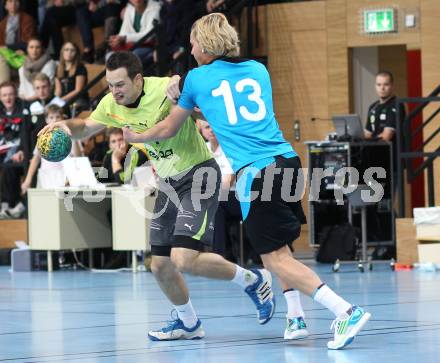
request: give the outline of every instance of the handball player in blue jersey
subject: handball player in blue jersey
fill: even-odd
[[[284,138],[274,115],[270,77],[265,67],[256,61],[239,59],[239,42],[237,33],[223,14],[214,13],[203,17],[193,24],[191,34],[192,53],[199,66],[188,73],[180,82],[181,93],[176,88],[178,77],[167,91],[170,98],[180,95],[177,103],[168,117],[143,133],[136,133],[125,127],[124,136],[128,142],[147,142],[163,140],[174,136],[195,107],[199,108],[213,130],[237,177],[237,191],[247,234],[254,249],[259,253],[266,268],[277,275],[285,293],[303,292],[330,310],[336,317],[333,324],[334,338],[327,345],[329,349],[341,349],[350,344],[371,316],[361,308],[350,303],[339,296],[320,280],[316,273],[293,257],[288,247],[291,242],[299,237],[301,225],[306,223],[300,200],[292,200],[291,196],[296,195],[297,181],[300,185],[300,160],[293,148]],[[307,332],[299,299],[297,294],[293,300],[292,309],[298,316],[287,315],[286,339],[306,338]],[[289,189],[286,194],[286,184]]]

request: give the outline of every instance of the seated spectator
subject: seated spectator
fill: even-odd
[[[123,137],[122,129],[116,128],[109,128],[109,150],[105,155],[102,168],[98,173],[98,180],[102,183],[112,183],[123,184],[130,181],[132,175],[135,168],[138,166],[144,165],[148,159],[144,152],[133,147],[129,150],[129,144],[126,143]],[[125,159],[129,157],[128,161]]]
[[[226,3],[225,5],[226,0],[195,0],[195,3],[193,7],[194,15],[195,20],[207,14],[214,12],[223,12],[226,7]]]
[[[45,108],[49,105],[54,104],[60,107],[64,107],[65,102],[63,99],[55,95],[50,79],[45,73],[38,73],[33,77],[33,81],[32,83],[35,95],[35,101],[30,104],[29,110],[32,115],[41,115],[45,112]]]
[[[80,55],[78,46],[71,42],[67,42],[62,46],[60,61],[57,67],[55,82],[55,95],[63,100],[63,101],[68,102],[79,94],[82,89],[87,85],[87,71],[84,65],[80,61]],[[75,108],[77,112],[87,109],[89,106],[89,101],[88,94],[83,95],[75,101],[76,106]]]
[[[161,7],[160,3],[154,0],[130,0],[125,10],[122,25],[118,35],[111,36],[109,40],[109,45],[113,51],[124,50],[128,50],[139,40],[154,28],[154,22],[160,20],[160,11]],[[140,58],[145,69],[152,61],[152,57],[153,51],[151,47],[147,45],[134,49],[133,52]]]
[[[22,101],[16,95],[17,91],[15,85],[10,82],[5,82],[0,85],[0,147],[9,144],[4,153],[0,153],[0,159],[2,162],[2,176],[0,184],[0,219],[15,217],[20,217],[24,210],[24,206],[20,201],[20,178],[23,173],[23,166],[24,156],[23,152],[18,151],[20,144],[20,134],[26,121],[24,114],[27,112]]]
[[[63,43],[62,27],[78,25],[84,47],[83,54],[83,60],[88,63],[93,63],[93,58],[94,44],[92,28],[104,25],[105,31],[105,39],[108,40],[109,36],[117,33],[119,24],[119,14],[122,8],[121,3],[125,4],[127,0],[56,0],[47,2],[48,9],[45,12],[44,18],[40,30],[44,45],[48,47],[50,41],[52,41],[54,59],[58,59],[60,55],[60,50]]]
[[[23,66],[19,70],[19,77],[20,81],[19,92],[19,96],[24,100],[30,102],[35,101],[37,98],[32,82],[33,82],[33,78],[36,74],[41,73],[46,74],[50,82],[53,82],[55,75],[56,63],[50,59],[49,55],[45,53],[40,39],[33,37],[29,41],[27,48],[27,55]]]
[[[86,3],[77,6],[77,21],[81,34],[82,39],[84,46],[84,50],[83,59],[88,62],[93,60],[94,50],[93,28],[103,26],[104,28],[104,41],[106,43],[99,48],[95,57],[95,61],[99,58],[104,58],[105,49],[105,45],[113,35],[117,34],[120,27],[120,14],[122,9],[126,4],[128,0],[91,0]]]
[[[157,50],[154,54],[154,62],[163,65],[167,68],[171,60],[173,61],[182,56],[189,47],[189,42],[191,25],[194,21],[193,12],[194,0],[164,0],[161,11],[161,21],[163,34],[161,35]],[[177,67],[173,69],[173,73],[183,73],[183,69]]]
[[[24,56],[24,52],[26,49],[26,45],[32,36],[36,36],[36,28],[35,23],[31,16],[23,12],[19,11],[20,4],[20,0],[6,0],[5,5],[7,16],[0,21],[0,49],[0,76],[0,83],[10,80],[10,67],[18,69],[21,62],[21,56]]]
[[[17,98],[17,90],[15,84],[11,82],[3,82],[0,86],[0,162],[6,162],[10,160],[12,155],[16,152],[20,142],[20,129],[24,122],[24,116],[20,116],[24,112],[28,113],[24,108],[23,102]]]

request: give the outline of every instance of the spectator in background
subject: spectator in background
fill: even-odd
[[[10,66],[16,67],[16,63],[11,60],[16,55],[24,55],[27,43],[31,37],[36,35],[36,28],[35,23],[31,16],[19,10],[20,4],[20,0],[6,0],[5,5],[7,15],[0,22],[0,47],[4,49],[0,49],[0,83],[10,80]]]
[[[24,105],[22,101],[17,98],[17,90],[14,83],[7,81],[0,84],[0,162],[7,161],[9,159],[8,155],[12,156],[15,152],[20,142],[20,131],[21,127],[24,123],[24,116],[20,116],[24,111]]]
[[[77,22],[76,10],[75,5],[78,3],[82,4],[86,1],[83,0],[47,0],[46,3],[47,8],[44,15],[44,18],[40,26],[40,33],[44,47],[48,48],[51,40],[54,54],[53,55],[54,59],[58,59],[60,55],[60,51],[61,47],[64,42],[63,40],[62,27],[76,24]],[[40,13],[43,13],[42,9],[40,6]]]
[[[117,33],[119,22],[119,16],[122,6],[128,0],[55,0],[47,2],[48,9],[44,11],[44,6],[40,8],[40,12],[45,14],[40,29],[44,44],[47,48],[51,40],[52,42],[55,59],[59,58],[61,46],[64,43],[62,31],[62,27],[77,25],[79,29],[84,47],[83,52],[83,60],[88,63],[93,63],[94,42],[92,28],[98,26],[104,26],[106,40],[112,35]],[[46,2],[43,0],[39,2]]]
[[[86,85],[88,81],[86,68],[80,61],[80,54],[78,46],[71,42],[66,42],[61,49],[61,54],[59,63],[56,70],[55,85],[55,95],[63,100],[63,101],[68,102],[78,95],[80,92]],[[89,104],[89,98],[87,92],[75,101],[76,106],[75,108],[77,112],[88,108]]]
[[[6,46],[14,50],[19,50],[25,51],[27,44],[31,37],[36,35],[36,28],[34,19],[28,14],[20,10],[20,0],[6,0],[5,7],[7,11],[7,15],[0,23],[0,34],[3,34],[0,38],[0,46]]]
[[[127,50],[131,48],[131,46],[151,31],[154,27],[154,22],[159,21],[161,5],[157,0],[130,0],[125,10],[122,25],[118,35],[111,36],[109,40],[109,45],[113,51],[123,50]],[[153,52],[152,46],[148,44],[135,49],[133,51],[141,60],[145,71],[147,66],[152,62]]]
[[[19,96],[24,100],[30,102],[34,101],[38,98],[33,87],[33,77],[39,73],[43,73],[47,75],[50,83],[52,83],[55,77],[56,63],[50,59],[49,55],[45,53],[40,39],[36,37],[32,37],[29,41],[27,48],[27,56],[23,65],[19,70],[19,77],[20,81],[19,92]]]
[[[89,62],[100,57],[98,53],[94,55],[94,42],[92,29],[96,27],[103,26],[104,28],[104,40],[106,44],[109,41],[110,37],[117,34],[121,24],[120,17],[121,10],[126,4],[128,0],[88,0],[87,2],[81,5],[77,5],[77,21],[81,34],[82,39],[84,46],[85,61]],[[104,56],[105,49],[101,48],[97,50],[102,50],[102,59]]]
[[[195,20],[207,14],[209,14],[213,12],[221,12],[225,6],[225,4],[226,0],[196,0],[195,3],[194,8],[193,6]]]
[[[6,13],[4,7],[5,3],[4,5],[4,0],[0,0],[0,22],[6,15]]]
[[[171,61],[175,61],[185,53],[189,46],[189,37],[191,26],[195,19],[194,20],[193,14],[194,0],[164,0],[161,10],[161,32],[157,49],[154,54],[154,62],[167,65]],[[183,69],[176,67],[173,71],[173,73],[183,73]]]
[[[23,212],[24,205],[20,203],[20,178],[23,173],[23,166],[24,156],[23,152],[18,150],[20,145],[20,135],[24,126],[26,121],[24,116],[27,112],[22,101],[17,98],[17,92],[15,84],[11,82],[5,82],[0,85],[0,148],[9,143],[9,147],[5,148],[3,153],[0,152],[0,158],[3,170],[0,185],[0,219],[15,217],[20,217]]]
[[[30,105],[29,110],[32,115],[40,115],[44,114],[45,110],[49,105],[54,104],[60,107],[64,107],[65,101],[54,94],[54,92],[50,78],[44,73],[38,73],[34,75],[32,83],[35,95],[35,101]]]
[[[98,172],[98,180],[102,183],[111,183],[124,184],[130,180],[135,167],[145,164],[149,160],[143,151],[133,148],[129,152],[129,144],[126,143],[123,137],[122,129],[118,128],[109,128],[109,150],[104,157],[102,169]],[[129,159],[127,164],[126,160],[127,156]]]

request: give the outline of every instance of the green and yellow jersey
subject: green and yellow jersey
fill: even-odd
[[[157,123],[163,120],[170,113],[171,104],[165,96],[166,88],[170,79],[166,77],[145,77],[143,93],[138,106],[132,108],[117,104],[114,100],[112,94],[107,94],[100,102],[89,118],[108,127],[116,127],[120,128],[127,125],[137,132],[143,132],[152,127]],[[212,158],[210,153],[192,118],[188,118],[174,137],[158,142],[151,142],[143,144],[133,144],[137,147],[145,150],[158,175],[162,178],[174,176]]]

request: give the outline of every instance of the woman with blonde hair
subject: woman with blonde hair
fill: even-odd
[[[192,53],[199,66],[188,73],[184,81],[181,93],[176,86],[178,77],[174,78],[174,83],[167,91],[168,96],[177,103],[168,117],[140,135],[124,127],[124,137],[129,142],[148,142],[164,140],[175,135],[196,106],[199,108],[210,124],[237,177],[237,193],[239,197],[246,232],[255,251],[259,253],[265,267],[280,279],[288,304],[287,327],[284,335],[286,339],[306,338],[307,333],[299,300],[298,290],[308,295],[328,309],[336,316],[334,323],[334,339],[327,344],[328,349],[341,349],[350,344],[372,315],[361,308],[348,303],[322,282],[315,272],[292,256],[288,246],[299,237],[301,228],[305,220],[300,198],[303,182],[300,177],[301,164],[298,155],[284,138],[273,112],[272,91],[269,73],[263,65],[255,61],[236,58],[239,52],[239,42],[237,33],[223,14],[214,13],[201,18],[194,23],[191,32]]]
[[[55,87],[55,95],[67,102],[77,96],[87,83],[87,71],[80,59],[80,54],[78,46],[74,43],[69,41],[63,44],[61,51],[60,60],[56,70]],[[89,103],[88,94],[85,94],[75,101],[78,110],[87,108]]]

